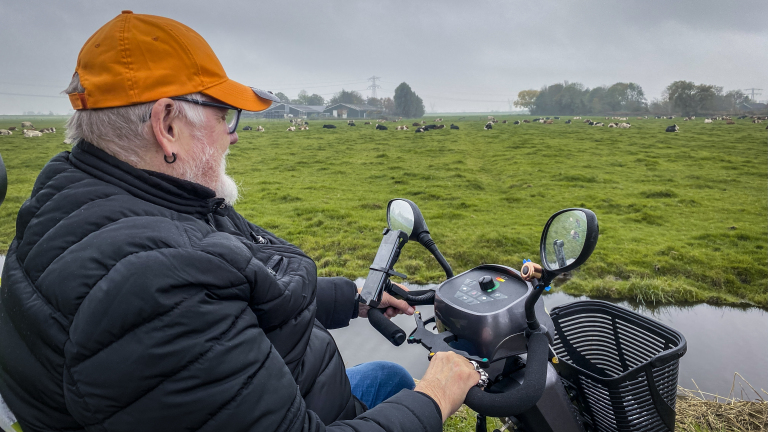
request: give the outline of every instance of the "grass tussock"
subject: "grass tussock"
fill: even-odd
[[[375,131],[373,125],[346,126],[345,120],[309,120],[309,131],[285,132],[289,122],[243,119],[241,126],[265,126],[266,132],[239,131],[239,142],[232,146],[227,169],[241,187],[241,199],[235,208],[247,218],[302,248],[317,262],[320,276],[364,277],[378,247],[386,220],[386,202],[395,197],[411,198],[422,210],[434,240],[457,274],[485,262],[519,267],[525,257],[537,261],[541,229],[551,214],[565,207],[587,207],[598,215],[601,236],[592,258],[569,279],[558,283],[567,293],[630,299],[648,303],[701,302],[757,305],[768,309],[768,196],[765,192],[768,152],[765,129],[741,119],[734,124],[687,122],[678,134],[664,134],[668,120],[634,119],[630,130],[589,127],[582,123],[564,124],[564,119],[545,126],[537,123],[512,125],[526,116],[500,116],[496,119],[510,121],[485,132],[485,116],[445,117],[443,124],[455,123],[461,130],[440,129],[421,134],[394,130],[398,124],[411,124],[414,119],[387,123],[388,131]],[[19,127],[22,120],[31,120],[38,128],[54,126],[59,131],[39,138],[0,135],[0,151],[8,169],[9,193],[0,210],[0,253],[6,252],[13,237],[18,209],[29,195],[38,172],[53,155],[70,148],[62,143],[64,118],[0,117],[0,128]],[[439,282],[445,277],[436,261],[417,244],[407,245],[397,267],[414,283]],[[323,123],[337,124],[337,129],[322,129]]]
[[[743,379],[737,372],[734,376],[734,384],[728,397],[723,397],[696,390],[691,390],[678,387],[676,430],[685,432],[724,431],[738,431],[742,432],[763,431],[768,430],[768,404],[759,392]],[[739,381],[739,388],[740,397],[735,396],[736,391],[737,375],[744,384]],[[748,395],[752,393],[757,394],[757,400],[750,400]],[[764,394],[768,395],[763,389]]]
[[[475,432],[476,420],[476,413],[465,405],[461,405],[463,406],[453,415],[447,419],[443,426],[443,432]],[[502,425],[498,418],[487,418],[487,430],[490,432],[501,428]]]
[[[697,390],[692,390],[678,387],[678,394],[676,404],[676,431],[685,432],[724,432],[728,431],[749,432],[768,431],[768,404],[760,393],[755,389],[739,374],[735,372],[733,386],[731,392],[727,397],[719,396]],[[475,432],[476,413],[464,405],[460,410],[446,420],[443,428],[444,432]],[[488,432],[501,428],[501,422],[495,418],[487,418]],[[761,389],[763,394],[768,395],[766,391]]]

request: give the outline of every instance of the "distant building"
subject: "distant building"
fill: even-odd
[[[759,112],[766,111],[767,108],[768,110],[768,105],[764,103],[756,102],[751,102],[747,103],[743,103],[739,108],[743,111],[755,112]]]
[[[370,118],[381,113],[383,109],[367,105],[359,105],[355,104],[339,103],[340,104],[330,105],[322,111],[332,117],[345,118]]]
[[[285,118],[292,117],[299,118],[322,117],[327,117],[330,115],[323,113],[325,106],[312,106],[281,103],[274,105],[267,110],[261,112],[263,118]]]

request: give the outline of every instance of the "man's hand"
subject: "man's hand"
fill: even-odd
[[[460,408],[464,401],[467,393],[480,380],[480,375],[466,358],[452,352],[438,352],[432,358],[430,364],[422,379],[414,390],[427,394],[435,400],[440,407],[443,422]]]
[[[413,315],[415,309],[403,300],[398,300],[386,292],[383,292],[382,299],[378,308],[385,309],[384,314],[387,318],[391,318],[400,314],[404,313],[408,315]],[[370,306],[360,303],[358,317],[367,318],[368,312]],[[407,292],[409,290],[404,286],[399,284],[395,284]],[[359,293],[363,288],[358,288]]]

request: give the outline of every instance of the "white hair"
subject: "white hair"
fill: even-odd
[[[81,140],[87,141],[111,155],[138,168],[143,168],[146,164],[146,157],[156,144],[149,117],[155,101],[141,104],[110,108],[77,110],[66,124],[66,138],[76,145]],[[188,157],[167,167],[173,176],[200,184],[214,190],[218,197],[224,198],[228,204],[233,205],[238,197],[238,187],[235,181],[225,173],[227,151],[220,155],[216,154],[216,149],[207,142],[202,128],[205,122],[205,115],[202,106],[192,103],[176,103],[172,114],[186,119],[192,124],[195,141]],[[79,76],[76,72],[64,93],[69,94],[86,92],[79,81]],[[208,97],[199,92],[182,96],[194,100],[208,100]]]
[[[143,165],[145,156],[149,151],[154,143],[152,129],[149,120],[151,110],[155,102],[149,102],[140,104],[110,108],[76,110],[74,114],[66,123],[66,138],[75,145],[81,140],[87,141],[115,157],[137,167]],[[176,103],[173,114],[187,119],[196,129],[204,124],[204,118],[203,106],[187,103]],[[63,92],[69,94],[86,92],[80,82],[79,75],[75,72],[68,88]],[[195,93],[182,96],[195,100],[205,100],[205,96],[199,93]]]

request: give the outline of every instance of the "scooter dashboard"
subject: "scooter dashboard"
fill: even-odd
[[[455,307],[482,314],[491,313],[505,309],[525,296],[529,289],[526,283],[512,275],[493,270],[484,266],[469,271],[444,283],[439,289],[439,295],[441,299]],[[488,277],[494,283],[491,287],[487,280],[482,288],[480,282],[482,277]]]

